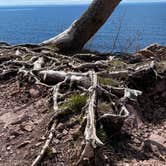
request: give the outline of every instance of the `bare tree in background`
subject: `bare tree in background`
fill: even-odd
[[[112,13],[121,0],[93,0],[91,4],[87,10],[85,12],[78,20],[74,21],[70,27],[60,34],[59,35],[52,38],[41,43],[43,45],[48,45],[53,46],[59,49],[60,50],[74,50],[81,49],[87,42],[100,28],[106,21]]]

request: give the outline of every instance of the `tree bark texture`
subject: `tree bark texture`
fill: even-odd
[[[70,27],[60,34],[59,35],[52,38],[41,43],[41,45],[49,45],[57,48],[60,50],[77,50],[82,48],[87,42],[100,28],[106,21],[112,13],[121,0],[93,0],[90,6],[80,18],[72,23]]]

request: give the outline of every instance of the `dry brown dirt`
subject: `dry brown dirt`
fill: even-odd
[[[106,153],[109,157],[108,165],[129,166],[162,166],[166,165],[166,47],[154,47],[154,46],[149,49],[154,55],[148,55],[146,58],[146,51],[140,51],[136,55],[129,58],[126,56],[118,58],[118,63],[116,62],[112,68],[116,69],[123,68],[124,64],[121,66],[118,65],[124,63],[131,67],[140,65],[155,60],[159,63],[159,68],[160,78],[154,83],[150,76],[146,78],[146,75],[141,78],[134,78],[122,79],[120,83],[135,89],[143,91],[143,95],[139,98],[137,103],[128,103],[127,107],[131,115],[125,122],[121,130],[104,138],[104,146],[96,149],[95,160],[93,163],[99,163],[95,165],[104,165],[101,161],[101,153]],[[47,134],[48,124],[53,113],[52,109],[51,100],[52,91],[48,88],[42,85],[36,85],[32,82],[27,82],[25,79],[21,80],[17,74],[8,75],[10,77],[5,78],[1,75],[0,79],[0,162],[0,166],[29,166],[39,153],[45,141]],[[44,166],[61,166],[76,165],[76,161],[78,161],[84,138],[83,134],[78,135],[78,130],[81,126],[80,119],[80,115],[76,114],[73,117],[62,118],[56,129],[54,138],[41,163]],[[16,50],[20,50],[21,56],[28,53],[23,49],[21,47],[12,49],[0,48],[0,75],[2,72],[4,62],[15,59],[19,55],[13,56]],[[152,82],[146,81],[151,78]]]

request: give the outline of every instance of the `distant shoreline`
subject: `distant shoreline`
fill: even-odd
[[[57,6],[59,7],[63,6],[61,7],[66,6],[87,6],[90,4],[35,4],[31,5],[27,4],[29,5],[0,5],[0,8],[7,8],[11,7],[9,8],[16,7],[53,7]],[[166,4],[166,2],[124,2],[119,5],[137,5],[135,4],[139,5],[138,4],[140,5],[145,4],[143,5],[148,4],[159,4],[163,3]]]

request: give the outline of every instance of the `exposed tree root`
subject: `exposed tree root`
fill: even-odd
[[[74,69],[81,70],[90,69],[88,70],[93,69],[99,68],[97,69],[101,68],[105,68],[109,66],[105,63],[101,61],[97,61],[94,63],[85,63],[77,66],[73,66]]]
[[[84,160],[88,160],[94,156],[93,148],[96,148],[98,146],[103,145],[102,141],[97,137],[96,132],[96,125],[95,110],[97,110],[97,104],[96,100],[97,94],[97,85],[98,87],[97,78],[97,74],[94,72],[90,72],[91,82],[92,85],[91,86],[89,89],[89,95],[90,95],[88,107],[86,119],[87,119],[87,122],[85,130],[85,138],[86,144],[85,142],[85,147],[80,158],[80,162],[79,160],[78,164]]]
[[[130,101],[138,102],[137,101],[138,96],[142,95],[142,89],[137,90],[122,86],[117,87],[109,85],[104,85],[98,82],[98,76],[104,78],[128,78],[131,84],[133,79],[144,79],[146,83],[146,76],[150,77],[153,76],[151,81],[156,80],[159,76],[156,70],[156,66],[154,61],[144,65],[139,65],[133,68],[121,70],[122,71],[102,71],[109,67],[109,63],[107,63],[109,56],[106,58],[89,54],[85,57],[84,62],[86,63],[82,63],[80,55],[76,55],[71,57],[55,53],[51,54],[47,49],[39,46],[31,46],[28,48],[20,46],[20,47],[9,46],[4,49],[20,50],[33,55],[29,60],[26,60],[26,54],[19,59],[15,58],[15,60],[9,61],[8,59],[2,62],[1,67],[0,80],[10,79],[10,77],[22,73],[22,78],[28,78],[27,81],[34,80],[33,84],[39,84],[45,86],[53,91],[52,100],[53,98],[53,114],[48,123],[47,137],[41,151],[33,162],[31,166],[35,166],[41,163],[52,140],[57,126],[60,121],[61,116],[66,110],[59,108],[60,104],[65,102],[74,92],[84,92],[88,97],[86,104],[85,111],[80,106],[80,111],[86,120],[83,125],[81,122],[80,127],[82,131],[85,127],[84,136],[84,146],[77,164],[87,163],[91,163],[91,161],[95,156],[95,151],[99,147],[104,145],[103,140],[97,135],[97,129],[103,127],[104,131],[108,126],[115,125],[120,126],[114,129],[118,131],[122,127],[124,122],[130,115],[127,105]],[[109,109],[105,112],[100,111],[98,108],[100,103],[106,100],[111,106],[111,112]],[[87,57],[93,60],[90,63],[87,59]],[[132,87],[140,87],[133,84]],[[99,60],[105,60],[103,61],[97,61]],[[33,51],[37,51],[37,53]]]
[[[40,163],[44,156],[44,155],[46,152],[53,138],[54,134],[57,124],[57,120],[55,118],[52,124],[51,128],[49,132],[49,134],[42,149],[40,153],[34,161],[31,166],[36,166]],[[57,114],[58,112],[58,102],[57,102],[60,86],[64,83],[65,83],[66,80],[64,80],[53,87],[53,106],[54,114]]]
[[[121,110],[120,108],[119,114],[116,115],[116,114],[107,113],[101,116],[100,118],[101,122],[103,119],[108,119],[113,122],[114,121],[116,122],[118,120],[124,121],[129,115],[129,111],[127,110],[126,106],[125,106],[128,99],[136,101],[134,100],[137,100],[137,97],[143,93],[140,91],[130,89],[126,88],[119,88],[119,90],[123,90],[124,91],[124,95],[120,100]]]
[[[55,129],[56,127],[56,123],[54,122],[49,132],[50,132],[48,137],[45,142],[44,146],[43,146],[41,151],[39,155],[37,157],[33,162],[31,165],[32,166],[36,166],[40,163],[44,156],[53,138]]]

